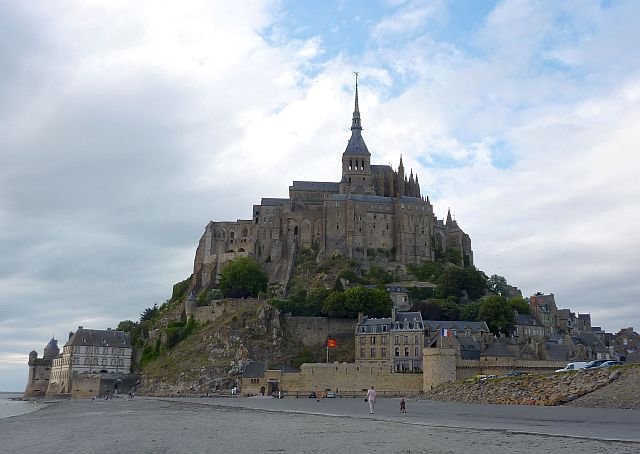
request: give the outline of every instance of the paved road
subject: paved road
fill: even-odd
[[[378,400],[375,415],[370,415],[364,399],[346,398],[327,399],[291,398],[278,399],[255,397],[253,398],[182,398],[177,400],[212,405],[294,413],[357,417],[406,423],[435,427],[461,428],[529,434],[547,435],[611,441],[623,441],[640,443],[640,411],[634,410],[567,407],[553,407],[469,404],[416,400],[407,400],[407,414],[399,413],[399,399],[383,398]]]

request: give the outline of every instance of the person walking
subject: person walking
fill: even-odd
[[[376,392],[373,385],[371,387],[368,391],[365,400],[368,401],[370,410],[370,414],[374,414],[376,398]]]
[[[400,409],[401,413],[406,413],[406,404],[404,398],[402,398],[400,402]]]

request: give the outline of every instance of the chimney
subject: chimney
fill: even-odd
[[[83,326],[78,326],[78,329],[81,330],[83,329]]]
[[[71,331],[70,331],[68,335],[69,337],[70,340],[71,338],[72,337],[74,333]]]

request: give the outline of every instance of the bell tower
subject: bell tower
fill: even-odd
[[[340,184],[340,193],[347,194],[355,194],[370,195],[374,193],[370,163],[371,155],[362,137],[362,128],[359,108],[358,91],[358,74],[356,71],[355,76],[355,98],[354,109],[351,128],[351,136],[342,157],[342,178]]]

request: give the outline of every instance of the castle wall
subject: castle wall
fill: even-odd
[[[261,385],[269,391],[269,382],[277,384],[279,389],[291,395],[299,394],[306,397],[309,392],[314,391],[338,390],[338,394],[349,395],[364,395],[372,385],[381,394],[397,395],[416,394],[422,391],[423,385],[422,374],[406,373],[392,373],[392,363],[388,361],[377,361],[375,362],[340,363],[322,363],[302,364],[300,373],[286,373],[276,370],[268,370],[262,378],[253,380],[246,378],[242,379],[241,392],[247,394],[259,394]]]
[[[29,367],[29,378],[23,397],[26,398],[37,398],[45,396],[48,388],[50,376],[51,360],[40,359],[36,359],[30,362]]]
[[[201,307],[185,308],[187,317],[193,316],[196,321],[200,323],[205,323],[213,321],[225,315],[228,310],[234,312],[254,308],[260,300],[250,298],[248,299],[225,299],[212,301],[210,305]]]
[[[334,319],[323,317],[286,317],[284,320],[285,328],[291,338],[298,340],[305,346],[316,346],[326,341],[329,336],[353,338],[357,321],[350,319]]]
[[[71,393],[73,398],[89,398],[97,396],[100,397],[110,394],[128,394],[129,390],[136,387],[136,385],[139,380],[139,376],[130,374],[90,374],[77,374],[74,376],[73,385]]]

